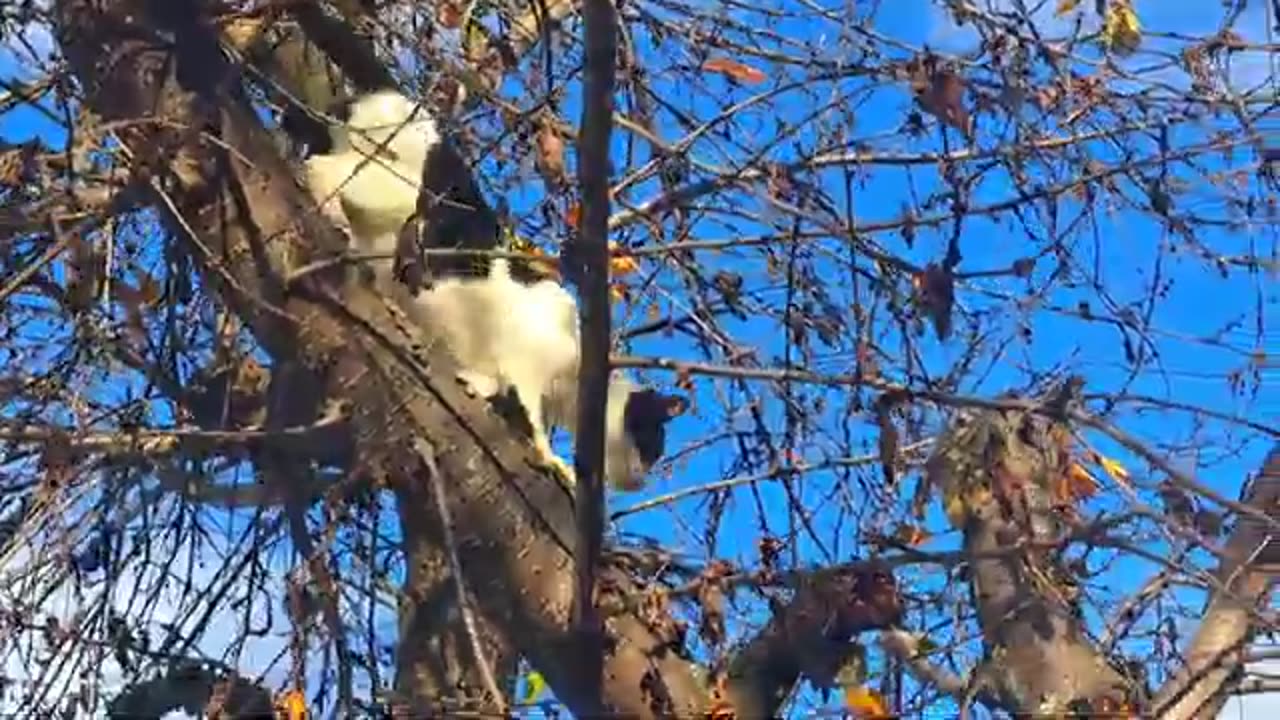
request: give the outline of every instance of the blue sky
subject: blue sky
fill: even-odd
[[[1250,351],[1280,348],[1275,329],[1254,330],[1275,311],[1275,278],[1236,272],[1224,280],[1202,260],[1185,254],[1166,261],[1158,270],[1173,287],[1153,313],[1152,334],[1162,362],[1135,379],[1128,392],[1183,402],[1273,425],[1280,404],[1272,375],[1264,375],[1259,400],[1250,403],[1227,392],[1224,375],[1247,367]],[[866,553],[854,528],[901,509],[905,501],[865,490],[877,484],[878,468],[870,465],[864,473],[806,472],[796,483],[819,536],[811,537],[788,516],[786,494],[776,481],[758,484],[762,515],[748,486],[735,488],[723,508],[723,528],[713,550],[701,537],[710,518],[704,495],[628,517],[617,529],[650,537],[697,560],[713,555],[751,564],[762,524],[776,535],[796,534],[799,564],[848,560]],[[798,84],[770,104],[747,109],[736,117],[732,141],[711,138],[692,146],[693,159],[723,167],[745,162],[747,151],[768,141],[780,120],[838,129],[848,119],[833,113],[808,119],[810,108],[827,97],[845,97],[855,116],[857,137],[871,137],[877,152],[916,153],[938,150],[936,130],[913,144],[876,135],[897,128],[912,102],[901,86],[865,91],[859,81],[813,82],[795,69],[753,62],[770,77],[763,86],[733,87],[717,77],[658,76],[652,79],[668,101],[693,117],[710,119],[728,105],[793,81]],[[1058,366],[1085,375],[1090,392],[1112,392],[1125,382],[1124,348],[1115,327],[1037,306],[1026,313],[1011,312],[1009,299],[1027,296],[1027,282],[1001,278],[974,282],[959,293],[964,312],[986,312],[992,336],[980,367],[989,368],[980,381],[961,386],[959,392],[987,396],[1026,385],[1025,368],[1040,370]],[[1185,417],[1127,409],[1115,421],[1128,431],[1151,442],[1182,440],[1194,432],[1205,451],[1197,457],[1176,456],[1177,466],[1234,498],[1244,476],[1257,468],[1272,440],[1217,426],[1193,428]],[[1102,268],[1103,283],[1118,306],[1141,301],[1166,234],[1159,226],[1111,199],[1099,202],[1098,243],[1077,243],[1080,262]],[[808,462],[875,452],[875,422],[865,411],[843,418],[847,390],[795,386],[794,392],[829,402],[814,429],[795,431],[796,455]],[[672,454],[717,432],[748,429],[743,390],[724,380],[697,379],[695,409],[672,424]],[[875,27],[884,35],[949,53],[973,47],[973,33],[956,27],[929,1],[888,2]],[[933,167],[910,170],[871,168],[853,196],[852,214],[863,224],[896,219],[909,193],[927,194],[938,185]],[[726,439],[683,457],[667,479],[660,471],[648,491],[611,498],[613,510],[677,489],[758,472],[737,467],[735,448]],[[979,218],[966,227],[963,270],[1001,267],[1029,253],[1025,228]],[[1218,3],[1146,3],[1136,3],[1145,27],[1159,31],[1200,33],[1219,16]],[[759,252],[741,251],[697,256],[703,270],[730,269],[745,276],[747,288],[762,288],[751,301],[761,309],[779,306],[782,289],[765,271]],[[759,348],[762,364],[777,365],[785,354],[776,323],[757,313],[727,326],[738,344]],[[1255,225],[1241,231],[1208,233],[1204,243],[1220,255],[1258,254],[1275,258],[1276,229]],[[920,266],[941,256],[946,236],[922,228],[911,247],[896,233],[873,236],[885,250]],[[771,221],[786,229],[785,217],[762,212],[763,223],[704,216],[694,227],[696,237],[727,238],[766,232]],[[818,263],[819,278],[842,307],[854,293],[837,242],[813,243],[831,256]],[[822,60],[841,59],[846,38],[832,25],[803,26],[793,21],[770,29],[804,36],[820,44]],[[0,132],[11,141],[39,134],[56,143],[36,113],[22,108],[0,118]],[[931,332],[920,340],[922,366],[939,375],[961,358],[961,348],[936,341]],[[629,353],[699,360],[698,350],[678,337],[648,339],[628,348]],[[1193,178],[1178,207],[1208,214],[1223,212],[1223,201],[1199,178]],[[852,370],[847,344],[795,363],[813,371],[837,374]],[[1230,77],[1241,86],[1253,86],[1269,76],[1267,60],[1259,53],[1238,57]],[[651,297],[663,311],[688,305],[670,271],[659,273]],[[825,147],[812,130],[769,152],[768,160],[788,161]],[[1117,564],[1105,581],[1120,592],[1152,570],[1145,562],[1125,561]],[[1093,290],[1054,290],[1047,300],[1068,311],[1087,298],[1100,315],[1104,310]],[[525,190],[509,196],[518,217],[541,189],[526,167],[519,172]],[[1009,197],[1010,182],[997,175],[976,189],[976,204]],[[945,549],[957,542],[936,510],[924,522],[937,536],[925,549]],[[1262,2],[1235,27],[1248,40],[1263,40]],[[1152,478],[1142,463],[1093,437],[1099,449],[1124,461],[1141,483]],[[838,169],[815,178],[845,212]],[[1063,31],[1063,21],[1054,19],[1050,2],[1035,15],[1046,36]],[[763,413],[770,428],[782,428],[781,400],[770,394]],[[624,200],[641,203],[660,192],[653,181],[638,184]],[[617,322],[623,329],[645,318],[644,307],[621,309]],[[759,210],[765,205],[753,191],[719,195]],[[643,229],[618,234],[623,243],[642,246],[655,242]],[[688,53],[688,44],[668,39],[658,52]],[[1118,506],[1113,493],[1089,506],[1093,513]],[[748,611],[734,629],[744,632],[764,616]],[[729,15],[754,26],[768,26],[759,16],[737,11]],[[625,158],[627,135],[615,130],[615,158]],[[572,91],[562,110],[576,122],[578,110]],[[1199,131],[1178,131],[1175,143],[1196,142]],[[1074,219],[1082,208],[1063,202],[1062,219]],[[1048,263],[1040,264],[1030,283],[1043,286]],[[683,133],[668,123],[659,127],[666,138],[679,138]],[[897,332],[887,329],[880,341],[899,348]],[[1222,717],[1263,717],[1260,703],[1243,714]],[[1093,149],[1104,162],[1116,150],[1099,145]],[[936,575],[913,580],[920,587],[936,585]],[[652,372],[644,376],[666,384],[672,375]],[[1242,146],[1236,157],[1247,164],[1251,149]],[[1198,340],[1222,332],[1220,344]],[[1046,230],[1034,218],[1028,222],[1034,233]],[[528,230],[535,233],[541,225],[525,217]],[[1019,325],[1031,327],[1030,339],[1023,338]]]

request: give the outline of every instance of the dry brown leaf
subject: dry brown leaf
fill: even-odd
[[[20,147],[0,152],[0,186],[7,187],[13,187],[20,184],[30,155],[27,147]]]
[[[927,541],[932,535],[926,530],[913,524],[903,524],[896,527],[893,536],[898,542],[906,546],[915,547],[920,545]]]
[[[676,387],[682,390],[689,391],[693,391],[693,384],[691,378],[691,372],[689,368],[684,366],[677,368],[676,377]]]
[[[896,464],[900,441],[898,432],[892,418],[892,404],[888,402],[882,397],[876,404],[877,422],[879,430],[878,445],[879,457],[887,487],[893,487],[896,483]]]
[[[962,78],[953,71],[945,69],[937,69],[930,72],[922,67],[916,71],[912,83],[917,99],[923,109],[968,136],[972,134],[972,117],[964,105],[965,84]]]
[[[1100,487],[1100,483],[1079,463],[1072,462],[1064,476],[1064,487],[1060,488],[1058,500],[1062,502],[1071,502],[1086,499],[1095,495]]]
[[[765,81],[767,76],[761,71],[738,61],[727,58],[712,58],[703,63],[702,70],[720,73],[747,84],[757,84]]]
[[[1055,8],[1054,15],[1060,17],[1074,10],[1079,4],[1080,0],[1059,0]]]
[[[437,20],[440,26],[451,29],[455,29],[461,26],[463,14],[463,2],[456,0],[446,0],[437,4]]]
[[[564,184],[566,176],[565,161],[565,146],[563,141],[549,120],[544,122],[537,135],[535,165],[547,184],[552,187],[559,188]]]
[[[950,270],[935,263],[930,263],[923,272],[913,276],[913,284],[917,292],[918,301],[932,322],[937,337],[941,340],[949,339],[952,326],[952,313],[954,301],[954,279]]]
[[[697,596],[701,619],[698,635],[710,646],[720,646],[726,638],[725,612],[725,602],[726,598],[723,585],[723,579],[732,572],[731,566],[723,561],[714,561],[707,566],[698,581]]]

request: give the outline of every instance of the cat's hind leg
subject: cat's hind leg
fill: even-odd
[[[525,378],[523,382],[515,383],[516,392],[529,420],[534,448],[537,454],[539,465],[544,468],[549,468],[562,478],[569,487],[576,485],[576,476],[572,465],[556,454],[551,446],[546,426],[546,420],[544,408],[545,394],[541,383],[531,378]]]

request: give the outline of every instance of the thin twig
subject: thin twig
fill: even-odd
[[[489,660],[483,650],[479,637],[475,615],[466,586],[453,529],[453,523],[445,497],[445,486],[435,459],[434,450],[426,440],[420,438],[415,441],[415,448],[425,464],[440,521],[445,546],[463,623],[486,690],[497,706],[499,715],[506,715],[505,700],[497,685]]]

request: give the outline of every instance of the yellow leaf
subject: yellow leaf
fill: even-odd
[[[633,255],[627,254],[625,250],[618,250],[616,243],[611,241],[609,245],[611,253],[610,262],[611,275],[620,276],[632,273],[638,271],[640,267],[638,262]]]
[[[1109,476],[1118,483],[1127,484],[1130,476],[1127,470],[1118,462],[1112,459],[1099,454],[1097,457],[1098,463]]]
[[[467,58],[476,61],[481,60],[489,42],[488,34],[485,27],[473,19],[465,29],[463,39],[463,47]]]
[[[1079,4],[1079,0],[1059,0],[1055,9],[1054,15],[1060,17],[1074,10]]]
[[[845,689],[845,703],[854,717],[860,720],[871,720],[875,718],[888,718],[890,714],[884,701],[876,691],[860,685]]]
[[[530,671],[525,677],[524,691],[521,700],[522,704],[529,704],[533,702],[543,693],[547,686],[547,683],[543,675],[537,671]]]
[[[1139,20],[1131,5],[1129,0],[1114,0],[1109,5],[1104,19],[1103,36],[1106,45],[1119,55],[1127,55],[1133,53],[1141,43],[1141,28]]]
[[[277,716],[283,720],[304,720],[308,717],[303,692],[297,689],[291,689],[282,694],[277,703],[278,711]]]
[[[944,495],[944,511],[952,527],[959,529],[963,527],[967,510],[967,506],[964,497],[959,493],[948,493]]]
[[[265,26],[266,21],[260,18],[236,17],[225,23],[223,32],[230,45],[240,51],[246,50],[251,44],[257,40]]]

